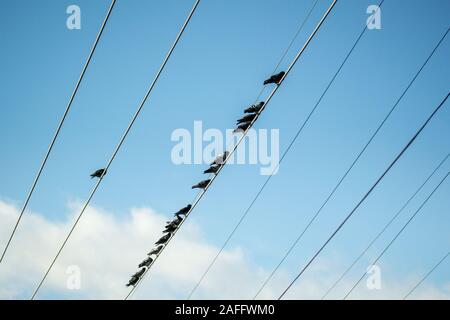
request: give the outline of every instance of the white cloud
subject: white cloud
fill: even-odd
[[[156,240],[161,236],[161,231],[168,217],[147,208],[132,208],[125,218],[120,218],[101,209],[89,207],[47,279],[38,298],[52,298],[123,299],[128,291],[125,285],[130,275],[137,270],[137,264],[144,259]],[[0,299],[25,299],[29,298],[67,233],[80,209],[80,203],[70,203],[69,208],[71,213],[67,220],[60,222],[50,221],[41,215],[31,212],[26,213],[4,262],[0,267]],[[202,236],[200,227],[191,223],[186,223],[154,265],[133,297],[141,299],[184,299],[192,288],[216,253],[218,248],[209,244]],[[236,247],[224,251],[194,296],[201,299],[206,298],[251,299],[269,272],[247,260],[245,252],[242,248]],[[333,261],[321,259],[292,289],[285,298],[315,299],[322,295],[338,274],[332,271]],[[17,206],[0,200],[0,242],[3,247],[18,216]],[[414,283],[411,278],[407,283],[392,283],[376,294],[368,294],[366,290],[355,292],[356,298],[400,298]],[[293,277],[286,270],[280,269],[275,278],[259,297],[268,299],[276,298]],[[425,283],[414,297],[450,299],[450,284],[437,288]],[[81,289],[76,291],[67,289],[67,268],[72,265],[80,266],[81,274]],[[343,283],[343,288],[351,283]]]

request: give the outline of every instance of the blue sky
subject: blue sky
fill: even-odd
[[[203,178],[201,165],[174,165],[171,160],[171,133],[178,128],[193,129],[194,120],[202,120],[204,128],[228,129],[258,94],[262,82],[271,72],[313,2],[309,1],[235,1],[203,0],[140,116],[92,202],[118,219],[124,219],[131,207],[148,207],[168,216],[191,201],[197,195],[189,186]],[[230,243],[230,247],[241,247],[251,265],[270,270],[317,209],[396,100],[448,27],[450,3],[442,0],[424,1],[400,1],[386,0],[382,7],[382,29],[367,32],[291,151],[244,223]],[[70,212],[67,202],[85,200],[94,183],[88,176],[92,171],[105,165],[151,81],[192,5],[192,1],[124,1],[118,0],[47,166],[28,208],[53,222],[65,221]],[[5,1],[0,4],[1,51],[0,96],[0,199],[20,207],[55,129],[109,5],[109,1]],[[447,37],[360,161],[283,267],[292,276],[302,266],[373,183],[448,91],[450,41]],[[280,129],[280,151],[284,150],[315,103],[363,27],[367,18],[366,9],[374,1],[340,1],[258,121],[255,128]],[[450,111],[448,103],[321,256],[334,262],[332,273],[342,271],[408,198],[450,150]],[[450,181],[447,181],[381,262],[385,278],[391,281],[414,274],[423,274],[449,250]],[[227,166],[187,222],[199,227],[206,242],[215,246],[221,245],[266,178],[260,175],[258,165]],[[449,160],[417,198],[353,273],[357,278],[370,260],[384,245],[450,168]],[[330,3],[321,0],[280,68],[286,68]],[[80,5],[82,17],[82,30],[67,30],[65,9],[71,4]],[[449,283],[448,262],[428,280],[439,287]],[[64,293],[51,293],[48,297],[58,297]],[[336,298],[344,293],[337,288]]]

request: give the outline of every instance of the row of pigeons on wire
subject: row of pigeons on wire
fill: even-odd
[[[182,222],[190,212],[193,205],[189,204],[174,214],[174,219],[167,222],[161,238],[155,242],[155,247],[148,253],[146,258],[138,265],[139,271],[132,275],[131,278],[126,286],[136,286],[139,281],[150,266],[176,231]],[[236,127],[233,133],[245,132],[256,120],[263,108],[265,102],[260,102],[252,105],[248,108],[244,110],[244,116],[240,119],[237,120]],[[204,171],[204,174],[217,174],[228,158],[229,152],[225,151],[222,155],[218,156],[211,164],[209,168]],[[264,81],[264,85],[273,84],[279,85],[285,74],[285,72],[281,72],[272,76]],[[205,190],[211,182],[211,178],[200,182],[192,186],[192,189],[200,189]],[[100,169],[91,174],[91,178],[102,178],[106,173],[106,169]]]

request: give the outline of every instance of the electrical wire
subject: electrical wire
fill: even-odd
[[[438,184],[429,195],[422,203],[419,207],[404,225],[383,250],[377,257],[370,265],[375,265],[387,251],[391,246],[403,232],[411,222],[417,215],[422,209],[429,200],[440,187],[450,174],[450,170]],[[344,297],[344,300],[348,298],[349,296],[358,285],[364,278],[366,275],[365,271],[362,275],[349,291],[347,293]]]
[[[327,197],[299,235],[292,244],[278,264],[270,274],[254,297],[254,299],[258,296],[268,283],[293,250],[298,244],[307,231],[339,188],[365,152],[397,107],[418,77],[431,58],[444,40],[450,30],[450,27],[441,38],[418,70],[403,91],[392,107],[378,126],[351,164]],[[382,1],[379,6],[381,7]]]
[[[333,1],[312,32],[285,72],[285,74],[276,86],[271,92],[261,108],[257,113],[257,115],[250,123],[248,127],[244,132],[228,155],[214,176],[210,180],[210,181],[202,191],[201,190],[192,204],[190,210],[186,214],[184,218],[174,231],[162,250],[156,255],[152,262],[142,275],[137,285],[132,287],[124,299],[127,300],[140,285],[143,279],[161,254],[173,238],[174,236],[183,224],[188,218],[191,212],[192,212],[208,190],[214,181],[218,176],[230,157],[234,154],[240,144],[246,136],[247,133],[252,127],[255,122],[271,100],[274,95],[307,47],[335,5],[338,0],[333,0]]]
[[[396,213],[388,222],[382,229],[372,240],[360,254],[351,264],[332,285],[321,298],[323,300],[336,286],[348,273],[365,254],[372,246],[398,217],[428,182],[440,168],[450,156],[450,152],[438,165],[420,186],[416,190],[400,209]]]
[[[434,272],[435,268],[436,269],[441,265],[450,254],[450,250],[431,270],[410,290],[403,298],[403,300],[407,299],[427,278]]]
[[[119,142],[106,166],[104,171],[98,180],[90,195],[84,205],[74,224],[56,255],[38,286],[35,290],[31,298],[33,300],[44,282],[46,278],[74,230],[102,181],[105,174],[113,161],[131,129],[142,109],[160,76],[180,39],[193,15],[196,10],[200,0],[196,0],[196,1],[170,49],[167,54],[155,77],[141,102],[132,119]]]
[[[345,218],[320,248],[302,269],[283,292],[278,299],[280,301],[289,290],[292,286],[300,277],[312,263],[328,244],[335,236],[360,206],[368,197],[381,181],[413,143],[439,110],[440,110],[446,101],[449,95],[448,92],[446,96],[439,104],[432,113],[409,141],[377,180]]]

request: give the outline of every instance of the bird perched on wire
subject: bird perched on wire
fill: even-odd
[[[106,174],[106,169],[99,169],[97,170],[93,173],[90,175],[91,179],[95,177],[100,178]]]
[[[171,221],[168,221],[166,225],[166,229],[168,227],[175,226],[175,227],[179,225],[183,219],[181,216],[176,216],[176,218]]]
[[[214,164],[223,165],[228,157],[229,153],[230,152],[226,151],[221,155],[217,156],[216,159],[209,165],[216,165]]]
[[[211,180],[212,179],[207,179],[209,180],[204,180],[195,185],[192,186],[192,189],[198,188],[201,189],[205,189],[208,185]]]
[[[169,233],[167,234],[162,237],[156,242],[155,241],[155,245],[159,245],[164,244],[170,239],[171,235],[171,233]]]
[[[250,126],[251,122],[246,122],[241,124],[240,124],[237,128],[233,130],[233,133],[242,132],[246,131]]]
[[[209,168],[202,173],[206,174],[211,173],[216,174],[219,169],[222,166],[220,165],[211,165],[210,168]]]
[[[141,269],[133,275],[132,274],[130,281],[129,279],[129,283],[125,286],[135,286],[145,272],[145,268],[143,268]]]
[[[154,255],[152,254],[156,255],[160,253],[163,247],[161,244],[160,246],[159,246],[148,253],[149,256]]]
[[[236,123],[237,125],[242,123],[249,122],[253,121],[257,116],[257,113],[251,113],[246,115],[240,119],[238,119]]]
[[[256,113],[260,111],[264,104],[264,102],[259,102],[258,104],[254,104],[248,108],[243,111],[246,113]]]
[[[147,258],[138,265],[139,268],[144,267],[149,267],[150,265],[153,261],[154,260],[150,257]]]
[[[264,81],[264,85],[265,85],[269,84],[274,83],[278,85],[284,76],[285,74],[285,72],[283,71],[279,73],[271,76],[271,77]]]
[[[177,212],[174,215],[180,218],[181,218],[180,215],[186,215],[188,213],[192,206],[193,205],[189,204],[187,206],[181,209]]]

